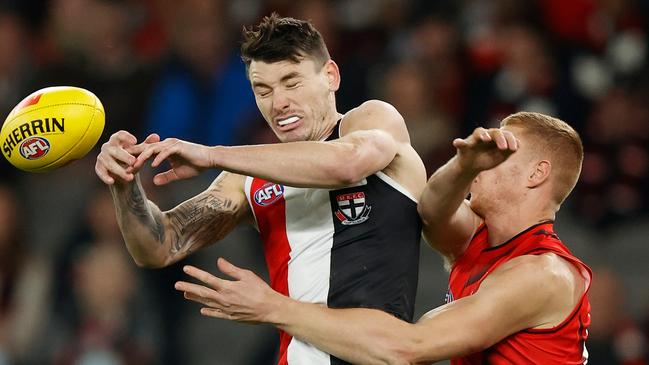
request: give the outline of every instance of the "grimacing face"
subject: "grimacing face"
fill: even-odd
[[[335,118],[336,111],[333,96],[338,87],[337,82],[332,82],[332,67],[333,61],[328,61],[322,68],[309,57],[304,57],[297,63],[287,60],[270,63],[253,60],[249,67],[249,75],[257,106],[264,118],[281,142],[306,141],[317,140],[322,137],[324,125],[328,118]]]

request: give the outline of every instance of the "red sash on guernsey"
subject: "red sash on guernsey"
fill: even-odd
[[[289,297],[288,282],[288,266],[290,250],[290,246],[286,233],[286,229],[276,229],[279,227],[286,227],[286,204],[283,196],[279,196],[272,204],[262,205],[256,204],[252,204],[253,210],[261,237],[263,243],[263,247],[269,273],[271,287],[276,291]],[[280,348],[278,365],[288,365],[287,350],[292,337],[287,333],[280,330]],[[252,179],[251,192],[255,192],[266,186],[272,189],[276,184],[260,179]]]
[[[587,288],[581,300],[570,315],[560,325],[547,329],[528,329],[509,336],[486,350],[469,356],[451,360],[452,365],[467,365],[488,364],[492,365],[511,364],[585,364],[588,355],[585,346],[587,335],[587,329],[590,323],[590,304],[586,295],[592,278],[592,271],[565,247],[553,230],[553,222],[549,221],[532,226],[505,243],[494,247],[488,247],[488,230],[486,226],[481,226],[471,241],[466,251],[454,264],[449,279],[449,300],[459,299],[471,295],[477,291],[482,281],[500,265],[515,257],[532,254],[554,253],[576,266],[587,280]]]

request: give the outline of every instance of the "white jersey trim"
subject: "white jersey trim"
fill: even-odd
[[[376,172],[376,176],[395,189],[416,203],[418,203],[418,201],[410,192],[397,182],[389,176],[381,171],[377,171],[379,172]]]
[[[251,187],[253,180],[253,178],[247,175],[244,184],[244,191],[249,204],[250,210],[254,219],[254,223],[255,229],[259,230],[258,225],[257,218],[254,211],[252,201],[250,194]]]

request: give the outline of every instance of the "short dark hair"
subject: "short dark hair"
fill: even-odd
[[[306,56],[312,57],[316,63],[322,66],[331,58],[321,34],[310,22],[287,17],[281,17],[274,12],[269,16],[265,16],[257,26],[244,27],[242,32],[243,42],[241,46],[241,56],[247,69],[253,60],[270,63],[288,60],[297,63]]]

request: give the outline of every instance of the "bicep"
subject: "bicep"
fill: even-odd
[[[482,284],[475,294],[457,300],[433,310],[423,316],[417,324],[421,333],[444,334],[444,336],[430,336],[425,339],[426,345],[421,348],[425,351],[419,356],[432,358],[442,352],[448,357],[457,357],[483,350],[515,333],[535,326],[551,293],[543,284],[543,278],[535,277],[539,267],[533,265],[515,265],[494,271]]]
[[[245,177],[224,171],[205,191],[164,213],[165,221],[165,244],[169,252],[170,261],[175,262],[185,257],[191,253],[203,247],[211,244],[221,239],[230,232],[250,213],[243,188]]]

